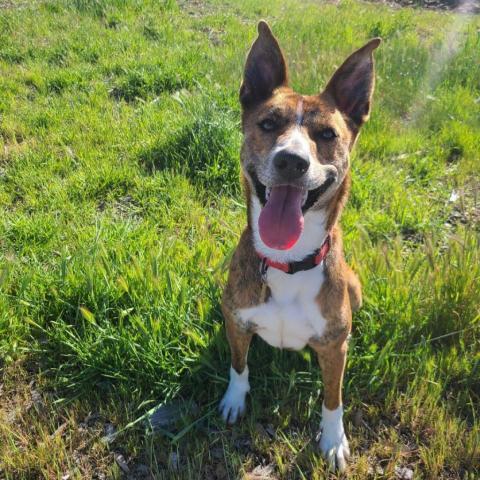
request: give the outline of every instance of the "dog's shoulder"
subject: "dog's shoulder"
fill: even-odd
[[[252,238],[252,233],[251,228],[247,226],[244,230],[230,262],[228,281],[223,296],[222,303],[222,307],[231,311],[241,308],[247,308],[259,304],[262,287],[262,282],[259,268],[260,260],[255,251]]]

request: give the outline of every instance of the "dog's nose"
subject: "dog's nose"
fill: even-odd
[[[288,180],[294,180],[300,177],[308,170],[310,163],[308,159],[291,152],[285,151],[280,151],[274,156],[273,162],[276,169],[283,179]]]

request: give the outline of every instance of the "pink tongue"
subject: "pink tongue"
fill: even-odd
[[[290,186],[279,186],[272,188],[268,201],[262,210],[258,222],[260,236],[262,240],[268,247],[280,250],[286,250],[292,247],[297,241],[303,230],[304,222],[301,207],[304,190]]]

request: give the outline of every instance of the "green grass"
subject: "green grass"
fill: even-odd
[[[229,357],[219,305],[228,260],[244,224],[246,213],[238,182],[238,160],[241,137],[237,97],[244,59],[260,18],[268,19],[288,56],[293,86],[305,94],[319,91],[346,55],[373,35],[385,38],[377,57],[377,83],[373,113],[360,138],[353,160],[353,188],[343,220],[346,254],[364,285],[365,305],[355,317],[345,384],[346,427],[354,454],[350,469],[352,478],[395,478],[395,467],[409,467],[417,478],[478,478],[480,461],[480,238],[479,234],[480,56],[480,18],[346,1],[338,3],[288,1],[198,2],[97,0],[0,2],[0,369],[0,476],[5,479],[122,476],[116,457],[123,454],[135,479],[148,472],[159,478],[239,478],[261,465],[271,466],[270,478],[325,478],[326,470],[312,440],[320,420],[321,377],[314,356],[308,350],[298,353],[276,351],[256,339],[250,355],[252,392],[247,416],[240,425],[226,429],[215,410],[227,383]],[[153,432],[142,417],[158,404],[195,402],[193,407],[173,423]],[[109,443],[101,441],[110,423],[120,432]]]

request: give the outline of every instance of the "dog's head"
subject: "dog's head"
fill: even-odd
[[[381,39],[373,39],[349,57],[337,70],[322,93],[308,96],[295,93],[288,85],[288,74],[285,60],[277,41],[266,23],[262,21],[258,26],[258,36],[248,54],[240,94],[244,140],[242,148],[242,171],[249,185],[248,191],[259,199],[262,210],[257,221],[261,238],[268,247],[280,250],[290,249],[302,234],[305,212],[324,208],[345,179],[349,168],[349,155],[361,127],[369,115],[374,83],[374,71],[373,50],[378,47]]]

